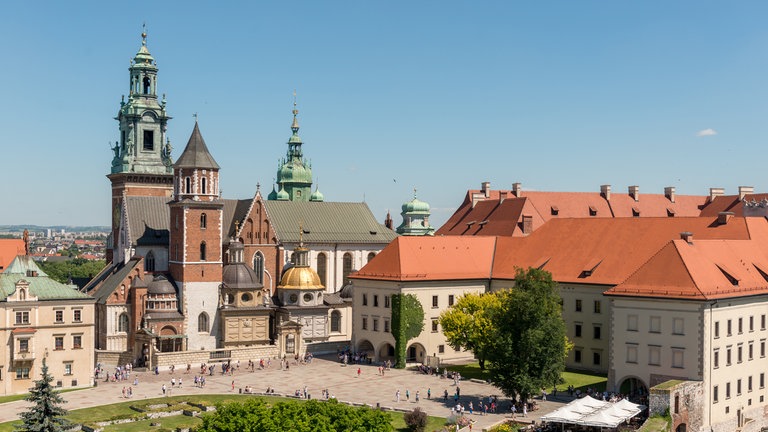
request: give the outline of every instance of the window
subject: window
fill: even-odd
[[[747,387],[747,391],[750,392],[753,390],[753,381],[752,376],[749,376],[748,379]]]
[[[650,319],[649,332],[652,333],[660,333],[661,331],[661,318],[658,316],[651,316]]]
[[[593,338],[598,340],[601,339],[601,327],[599,326],[593,326]]]
[[[727,400],[728,399],[731,397],[730,393],[731,393],[730,389],[731,390],[730,382],[726,383],[726,392],[725,396]]]
[[[732,320],[728,319],[730,320],[727,320],[727,336],[731,336],[732,334]]]
[[[754,349],[754,345],[752,341],[750,341],[748,347],[748,360],[753,360]]]
[[[637,362],[637,353],[638,355],[637,346],[635,345],[627,345],[627,363],[631,363],[636,364]]]
[[[438,319],[432,319],[431,322],[431,329],[433,333],[437,333],[438,331],[438,326],[439,322]]]
[[[761,330],[765,330],[766,328],[766,315],[764,314],[762,315],[761,316]]]
[[[765,373],[760,373],[759,380],[759,386],[761,389],[764,388],[765,380]]]
[[[207,179],[204,177],[202,177],[201,180],[201,194],[207,194]]]
[[[736,396],[741,395],[742,391],[742,380],[740,379],[737,380],[736,391]]]
[[[599,352],[593,352],[593,365],[598,366],[601,364],[601,353]]]
[[[575,302],[575,311],[577,312],[581,312],[582,310],[582,300],[580,299],[576,299]]]
[[[206,261],[206,244],[205,242],[201,242],[200,245],[200,261]]]
[[[627,330],[630,331],[638,331],[638,316],[636,315],[629,315],[627,318]]]
[[[715,349],[713,353],[713,367],[715,368],[719,368],[719,349]]]
[[[433,295],[432,298],[432,308],[438,308],[438,297],[437,295]]]
[[[123,313],[119,316],[118,325],[118,332],[126,333],[128,332],[129,324],[129,318],[127,313]]]
[[[349,281],[348,277],[350,273],[351,275],[352,269],[352,255],[349,253],[345,253],[343,256],[343,280],[345,285],[350,282]]]
[[[448,296],[448,306],[453,306],[454,304],[454,294],[453,296],[452,294]]]
[[[341,331],[340,326],[341,328],[341,313],[338,311],[333,311],[331,314],[331,321],[330,319],[331,325],[331,332],[339,332]]]
[[[57,336],[54,338],[55,342],[55,350],[63,350],[64,348],[64,337],[62,336]]]
[[[362,328],[363,330],[367,330],[368,326],[368,321],[367,317],[363,317],[362,320]]]
[[[713,387],[713,403],[717,403],[718,401],[719,393],[719,389],[717,385]]]
[[[317,256],[317,272],[319,277],[322,284],[327,287],[327,261],[328,259],[326,253],[319,253]]]
[[[145,271],[150,272],[154,272],[155,270],[155,259],[154,255],[152,251],[149,251],[146,256],[144,262]]]
[[[742,356],[743,351],[743,347],[742,344],[739,344],[737,348],[737,361],[738,363],[742,363],[743,359],[743,354]]]
[[[387,319],[385,319],[384,322],[384,331],[385,333],[389,333],[390,331],[390,321]]]
[[[672,351],[672,367],[675,368],[683,368],[684,366],[684,350],[679,348],[673,348]]]
[[[574,352],[574,362],[577,363],[581,363],[582,361],[582,350],[580,349],[575,349]]]
[[[64,311],[62,310],[56,310],[55,313],[55,322],[58,323],[63,323],[63,317]]]
[[[594,303],[594,313],[598,314],[601,313],[601,301],[597,300],[595,300]]]
[[[21,353],[25,353],[29,352],[29,339],[19,339],[19,352]]]
[[[763,358],[765,357],[766,353],[766,340],[764,339],[763,338],[760,342],[760,357]]]
[[[719,338],[720,337],[719,332],[719,321],[716,321],[714,327],[714,336],[715,338]]]
[[[81,349],[82,347],[82,335],[74,335],[73,338],[73,348],[76,349]]]
[[[377,255],[373,252],[370,252],[367,256],[367,262],[369,262]]]
[[[147,151],[152,151],[154,148],[154,131],[150,130],[144,130],[143,133],[143,149]]]
[[[379,331],[378,326],[379,319],[375,318],[372,320],[373,324],[373,331],[377,332]]]
[[[732,362],[731,361],[731,348],[730,346],[726,348],[726,366],[730,366]]]
[[[673,321],[673,334],[676,335],[684,335],[684,320],[681,318],[674,318]]]
[[[385,295],[384,298],[384,307],[386,308],[390,308],[390,303],[391,299],[389,295]]]
[[[72,375],[72,363],[64,363],[64,375]]]
[[[191,194],[192,192],[191,183],[191,179],[190,177],[186,177],[185,180],[185,193],[187,194]]]
[[[575,337],[581,337],[582,335],[582,325],[580,324],[575,324],[574,338]]]
[[[443,354],[445,353],[445,345],[441,345],[443,344],[439,345],[438,346],[438,353]]]
[[[373,305],[374,307],[378,307],[379,305],[379,298],[377,294],[374,294],[373,297]]]
[[[78,309],[74,309],[76,310],[73,310],[73,318],[74,322],[82,322],[82,310]]]
[[[30,377],[30,368],[28,367],[17,367],[16,370],[16,379],[29,379]]]
[[[368,302],[367,298],[367,294],[365,293],[363,293],[362,298],[362,304],[363,306],[367,306]]]
[[[649,346],[649,359],[648,363],[649,365],[658,366],[660,365],[660,347],[658,346]]]
[[[742,334],[743,332],[743,318],[738,318],[738,334]]]
[[[754,316],[750,316],[749,319],[749,331],[752,332],[754,331]]]
[[[202,213],[200,217],[200,228],[202,229],[206,229],[207,227],[207,217],[206,213]]]
[[[19,311],[15,313],[15,324],[28,324],[30,323],[29,318],[29,311]]]
[[[256,275],[260,284],[263,284],[264,274],[264,257],[260,252],[256,252],[253,259],[253,268]],[[325,281],[321,278],[321,282],[325,285]]]
[[[209,319],[208,314],[204,312],[199,314],[198,319],[198,332],[208,332],[209,330]]]

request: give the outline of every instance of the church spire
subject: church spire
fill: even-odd
[[[298,113],[296,98],[296,92],[294,92],[293,110],[292,108],[293,120],[291,126],[292,133],[287,143],[288,147],[285,158],[281,161],[277,173],[277,182],[279,191],[274,198],[280,200],[303,201],[309,201],[311,197],[312,176],[311,167],[307,160],[303,157],[302,145],[303,143],[298,134],[299,126],[297,117]],[[267,198],[272,200],[272,194]]]

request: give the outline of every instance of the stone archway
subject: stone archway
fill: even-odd
[[[627,376],[620,381],[619,392],[629,396],[630,400],[637,400],[648,395],[648,388],[644,381],[638,377],[632,376]]]
[[[393,365],[395,362],[395,347],[391,344],[387,342],[383,342],[379,347],[377,353],[377,360],[381,362],[386,362],[388,359]]]
[[[675,430],[675,432],[685,432],[687,431],[687,427],[686,424],[679,424]]]
[[[364,353],[368,354],[370,358],[371,357],[373,356],[375,351],[374,348],[373,344],[369,341],[365,339],[361,339],[358,343],[356,347],[356,352],[361,354]]]
[[[406,353],[406,361],[410,363],[424,363],[426,356],[426,350],[422,344],[418,343],[413,343],[407,348]]]

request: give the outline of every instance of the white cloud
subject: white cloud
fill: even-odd
[[[696,136],[700,137],[711,136],[717,135],[717,131],[711,128],[706,128],[708,129],[699,130],[701,131],[697,132]]]

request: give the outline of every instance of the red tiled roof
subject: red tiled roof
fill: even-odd
[[[554,280],[561,282],[613,285],[621,283],[668,242],[680,238],[680,232],[692,232],[696,239],[748,239],[753,225],[755,230],[765,229],[766,219],[754,218],[749,227],[744,218],[731,218],[727,224],[719,225],[716,218],[676,218],[640,218],[552,219],[528,237],[522,238],[500,237],[497,242],[497,249],[493,266],[493,279],[514,279],[516,268],[539,267],[552,273]],[[539,264],[548,258],[546,265]],[[584,272],[589,267],[592,272]]]
[[[624,282],[607,291],[606,295],[611,295],[687,299],[696,300],[711,300],[761,294],[768,294],[768,256],[760,245],[766,238],[748,240],[695,240],[691,243],[681,240],[671,241]]]
[[[477,237],[449,236],[442,237],[422,236],[400,236],[394,240],[361,269],[349,277],[358,279],[409,281],[430,280],[490,279],[496,237],[481,236]]]
[[[699,216],[702,208],[706,205],[708,197],[704,196],[676,195],[674,204],[665,195],[659,194],[640,194],[637,202],[634,198],[627,194],[611,193],[609,202],[612,212],[615,217],[633,217],[633,209],[640,213],[640,217],[669,217],[670,213],[676,217],[692,217]]]
[[[744,216],[743,207],[743,201],[739,199],[739,195],[724,195],[715,197],[713,201],[711,201],[702,209],[701,216],[716,216],[718,213],[728,211],[733,212],[735,216]],[[747,201],[755,201],[759,202],[765,199],[768,199],[768,193],[759,193],[757,194],[746,194],[743,198]]]
[[[23,255],[25,252],[25,245],[23,239],[0,239],[0,273],[10,264],[17,255]]]

